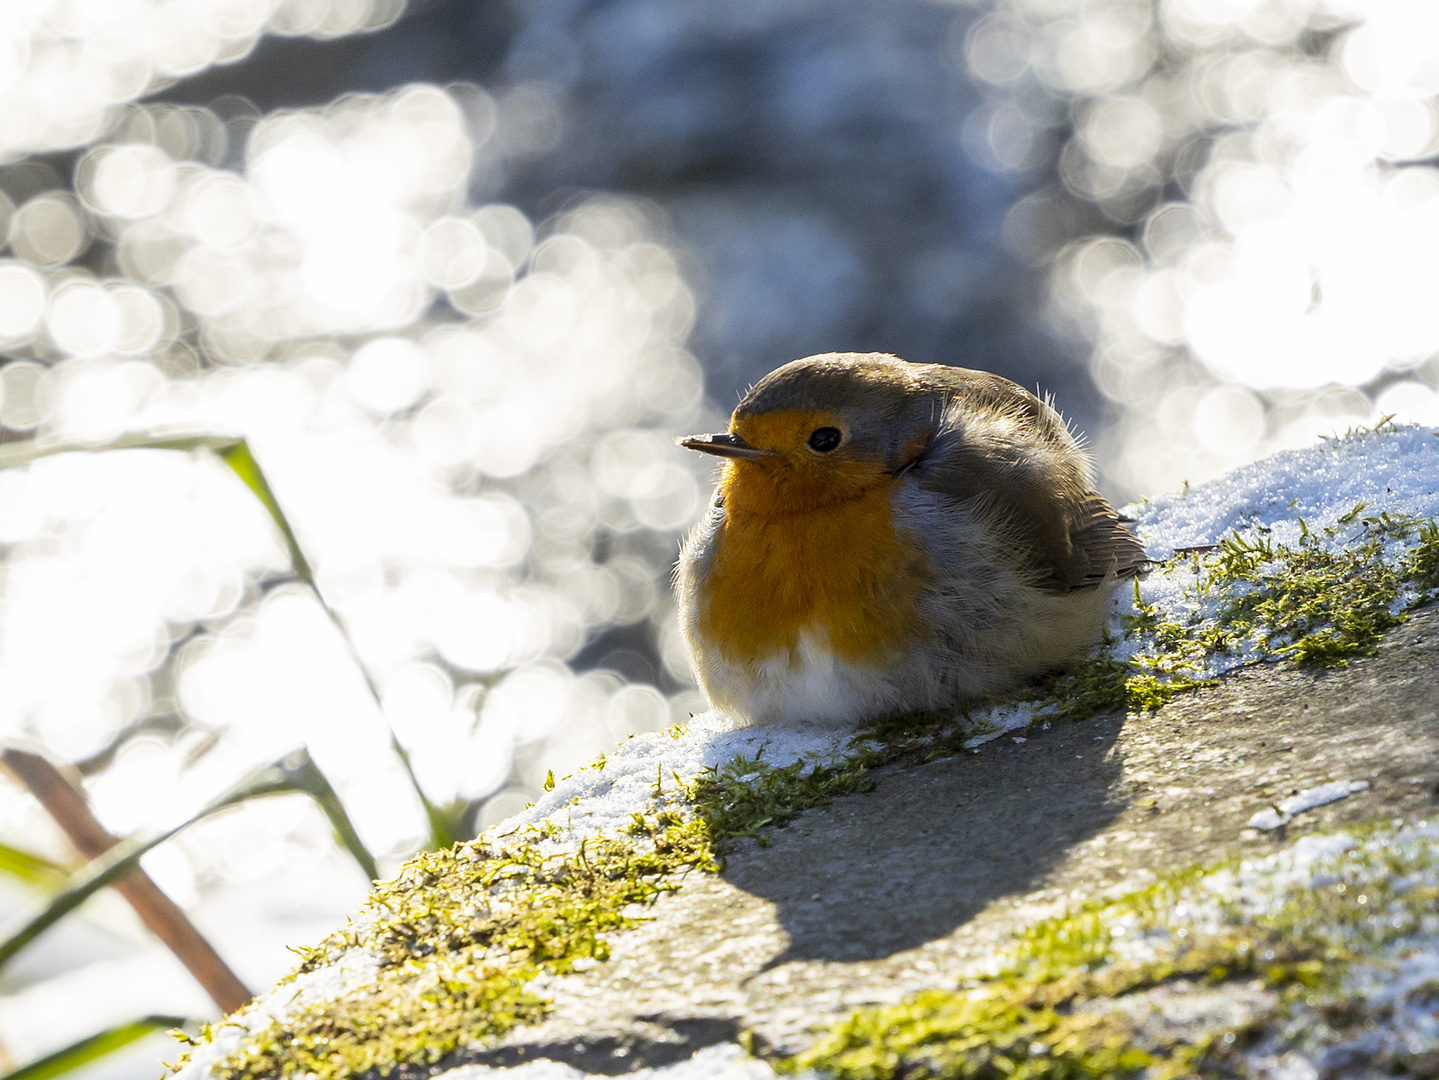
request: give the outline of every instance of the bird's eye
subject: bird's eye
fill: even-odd
[[[821,427],[812,432],[807,442],[808,446],[815,451],[821,453],[827,453],[838,447],[843,438],[842,433],[839,429],[832,427]]]

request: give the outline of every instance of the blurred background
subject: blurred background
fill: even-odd
[[[1439,423],[1439,6],[1425,0],[365,0],[8,0],[0,35],[0,440],[108,440],[130,431],[200,431],[247,436],[384,702],[377,708],[345,643],[310,592],[296,583],[270,518],[235,476],[212,456],[146,450],[63,456],[0,472],[0,736],[74,767],[102,824],[122,836],[180,822],[252,767],[306,744],[387,872],[426,841],[425,813],[388,740],[393,730],[429,799],[468,835],[525,806],[545,780],[701,709],[677,636],[667,574],[709,488],[709,464],[672,446],[673,435],[721,428],[740,391],[777,363],[821,350],[870,350],[986,368],[1051,392],[1095,451],[1103,489],[1117,501],[1143,497],[1383,415]],[[143,863],[251,987],[261,989],[362,902],[368,884],[311,801],[298,796],[255,801],[190,828]],[[116,896],[102,894],[0,971],[0,1066],[15,1066],[144,1012],[211,1017],[215,1007]],[[0,841],[68,865],[76,854],[23,789],[0,781]],[[159,1035],[87,1068],[82,1075],[153,1078],[171,1046]],[[17,911],[34,891],[0,875],[0,910]]]

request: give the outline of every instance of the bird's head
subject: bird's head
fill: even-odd
[[[770,373],[750,390],[735,409],[727,432],[677,439],[680,446],[728,459],[721,489],[740,508],[776,517],[851,500],[898,475],[925,450],[941,406],[936,396],[918,383],[908,362],[882,354],[827,354],[790,362]]]

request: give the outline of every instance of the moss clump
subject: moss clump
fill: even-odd
[[[1122,660],[1115,655],[1113,642],[1106,642],[1092,655],[1051,676],[1034,689],[1024,693],[1021,698],[1063,719],[1082,721],[1105,713],[1156,710],[1178,695],[1193,689],[1214,684],[1214,679],[1189,677],[1148,667],[1140,660]]]
[[[646,846],[599,838],[568,852],[548,852],[529,839],[506,844],[475,842],[449,851],[420,855],[372,894],[358,928],[340,932],[305,954],[297,974],[311,971],[356,948],[379,957],[377,976],[335,1001],[320,1002],[288,1014],[282,1027],[252,1033],[235,1053],[211,1070],[222,1080],[304,1074],[321,1080],[377,1071],[384,1075],[400,1064],[430,1065],[464,1046],[490,1042],[517,1025],[537,1022],[545,1016],[546,1004],[525,989],[539,972],[566,972],[585,960],[603,960],[609,955],[605,935],[636,924],[629,906],[646,904],[674,885],[675,870],[687,865],[712,865],[703,831],[676,822],[661,828]]]
[[[899,717],[865,728],[851,740],[847,752],[829,763],[800,760],[779,767],[763,761],[763,748],[754,757],[738,756],[722,766],[707,768],[691,779],[675,778],[675,787],[692,818],[689,826],[701,834],[711,859],[720,860],[736,840],[750,838],[762,846],[768,844],[762,830],[785,825],[809,810],[828,805],[834,798],[871,791],[877,785],[869,773],[883,765],[926,760],[957,749],[970,730],[951,718]],[[662,810],[651,817],[635,814],[629,831],[655,836],[670,823],[683,820],[673,810]]]
[[[1190,868],[1115,900],[1089,902],[1060,917],[1043,920],[1018,932],[1013,950],[996,975],[955,990],[926,990],[898,1005],[857,1010],[800,1054],[771,1060],[780,1072],[816,1071],[845,1080],[891,1080],[922,1077],[937,1080],[1076,1080],[1083,1078],[1184,1077],[1235,1041],[1223,1030],[1154,1038],[1123,1011],[1093,1007],[1181,980],[1211,986],[1253,978],[1280,992],[1338,985],[1347,957],[1314,929],[1331,914],[1284,905],[1273,917],[1251,918],[1238,914],[1215,932],[1198,933],[1176,915],[1207,875],[1234,867],[1232,860],[1210,868]],[[1117,943],[1126,931],[1157,931],[1164,940],[1147,959],[1129,961],[1117,955]]]
[[[1337,552],[1323,547],[1315,535],[1303,530],[1299,546],[1290,547],[1263,541],[1246,542],[1236,535],[1225,539],[1208,571],[1206,586],[1236,584],[1220,607],[1217,619],[1241,638],[1253,638],[1262,657],[1290,656],[1302,665],[1325,667],[1343,666],[1351,657],[1373,653],[1383,632],[1404,622],[1405,614],[1393,611],[1403,586],[1402,563],[1388,560],[1381,534],[1365,526],[1363,540]]]
[[[1215,617],[1192,638],[1206,655],[1247,645],[1254,660],[1289,656],[1303,666],[1340,667],[1353,657],[1373,653],[1385,631],[1405,622],[1408,611],[1432,599],[1439,586],[1439,528],[1435,522],[1387,512],[1365,516],[1366,504],[1360,503],[1319,534],[1311,531],[1300,518],[1298,544],[1284,546],[1265,537],[1247,539],[1236,533],[1225,539],[1211,557],[1203,561],[1191,597],[1197,601],[1215,593],[1223,596]],[[1224,642],[1213,641],[1215,625],[1224,628]],[[1347,543],[1337,548],[1331,543],[1347,532]]]
[[[1428,600],[1439,592],[1439,525],[1431,520],[1420,525],[1417,532],[1418,543],[1406,554],[1403,569],[1403,576],[1421,591],[1421,600]]]
[[[1433,843],[1423,838],[1402,845],[1375,829],[1364,843],[1331,858],[1332,872],[1317,866],[1312,880],[1282,890],[1264,911],[1241,909],[1224,879],[1252,869],[1236,859],[1179,873],[1116,900],[1090,902],[1061,917],[1042,921],[1020,932],[1009,960],[996,975],[955,991],[925,991],[898,1005],[860,1010],[833,1027],[807,1051],[775,1063],[784,1071],[814,1070],[846,1080],[888,1080],[916,1077],[950,1080],[1075,1080],[1093,1077],[1174,1077],[1224,1071],[1224,1058],[1260,1033],[1274,1034],[1287,1020],[1300,1037],[1321,1029],[1331,1041],[1373,1027],[1394,1004],[1367,1005],[1345,990],[1345,976],[1356,963],[1390,966],[1385,948],[1439,931],[1439,865]],[[1145,1030],[1115,1000],[1180,980],[1212,986],[1256,979],[1275,994],[1273,1008],[1235,1029]],[[1128,949],[1143,959],[1126,959],[1118,943],[1141,936],[1153,945]],[[1433,996],[1421,986],[1407,994],[1416,1002]]]
[[[844,1080],[888,1080],[893,1077],[960,1078],[979,1080],[1069,1080],[1136,1077],[1156,1062],[1151,1054],[1133,1044],[1133,1026],[1118,1017],[1062,1014],[1049,1007],[1028,1005],[999,995],[928,990],[901,1005],[857,1013],[823,1038],[813,1049],[783,1063],[784,1071],[817,1070]]]
[[[1147,1038],[1126,1013],[1112,1009],[1079,1008],[1089,1002],[1105,1002],[1182,979],[1211,985],[1259,975],[1270,985],[1287,986],[1326,970],[1305,945],[1287,944],[1255,928],[1196,943],[1162,959],[1140,963],[1116,963],[1086,925],[1073,935],[1064,934],[1066,947],[1081,940],[1098,949],[1086,964],[1067,970],[1055,956],[1032,956],[1007,970],[1001,977],[963,990],[922,992],[899,1005],[858,1011],[832,1029],[809,1050],[779,1063],[783,1071],[814,1070],[846,1080],[891,1080],[898,1077],[924,1077],[939,1080],[1067,1080],[1184,1075],[1204,1056],[1216,1032],[1199,1033],[1191,1037]],[[1055,976],[1036,979],[1035,966]]]
[[[772,766],[756,758],[737,757],[720,768],[709,768],[683,786],[683,792],[716,852],[722,854],[728,842],[738,838],[756,838],[762,846],[766,841],[759,831],[767,827],[785,825],[805,811],[828,804],[836,797],[874,789],[874,781],[866,775],[883,757],[874,751],[852,754],[829,766],[800,761],[784,766]]]
[[[1177,695],[1214,683],[1211,673],[1221,668],[1285,658],[1307,667],[1340,667],[1355,657],[1374,653],[1384,632],[1406,622],[1409,611],[1439,595],[1439,524],[1400,514],[1365,515],[1361,503],[1331,526],[1315,534],[1299,519],[1299,541],[1288,546],[1263,535],[1230,534],[1211,550],[1185,552],[1170,559],[1166,571],[1189,571],[1193,580],[1180,599],[1189,616],[1174,619],[1143,599],[1137,581],[1132,612],[1123,617],[1120,640],[1107,640],[1095,653],[1032,689],[1009,698],[1065,718],[1080,720],[1108,712],[1156,710]]]
[[[422,854],[372,894],[356,928],[337,933],[304,956],[296,975],[316,970],[357,949],[379,957],[376,977],[335,1000],[320,1001],[288,1013],[282,1024],[250,1033],[237,1051],[210,1069],[216,1080],[251,1080],[288,1074],[334,1080],[370,1072],[386,1075],[399,1066],[429,1066],[467,1047],[489,1045],[515,1027],[543,1020],[547,1005],[525,988],[539,973],[562,973],[608,957],[607,935],[637,924],[635,909],[676,888],[686,870],[717,870],[728,846],[839,797],[871,788],[868,771],[918,747],[932,728],[898,734],[889,748],[861,740],[838,763],[774,765],[744,756],[690,779],[656,777],[654,812],[634,815],[624,838],[593,838],[568,851],[553,850],[558,831],[548,822],[528,827],[523,838],[507,842],[478,840],[445,852]]]

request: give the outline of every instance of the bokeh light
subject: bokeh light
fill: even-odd
[[[232,63],[245,57],[265,32],[323,39],[384,28],[403,15],[405,0],[111,0],[105,3],[73,3],[66,0],[27,0],[8,4],[0,24],[0,161],[13,160],[24,154],[78,146],[95,140],[116,123],[116,106],[136,99],[153,89],[216,64]]]
[[[255,450],[383,701],[378,707],[326,612],[293,579],[269,518],[231,472],[207,457],[142,451],[56,457],[0,477],[0,738],[27,740],[76,767],[109,829],[145,832],[181,819],[253,766],[306,743],[388,869],[421,842],[425,818],[387,739],[395,733],[428,796],[477,830],[523,808],[545,781],[699,708],[666,582],[680,536],[701,511],[710,470],[673,447],[672,435],[722,425],[729,402],[707,403],[704,384],[787,359],[794,348],[902,347],[864,334],[904,335],[926,354],[1095,389],[1113,422],[1088,430],[1110,493],[1147,495],[1384,415],[1439,423],[1439,277],[1430,254],[1439,238],[1439,13],[1423,0],[997,0],[876,15],[826,10],[823,33],[778,32],[747,10],[691,7],[668,43],[653,40],[653,4],[515,8],[514,36],[485,84],[418,82],[296,109],[183,91],[274,37],[337,38],[395,25],[402,0],[26,0],[0,27],[0,439],[99,441],[146,429],[244,434]],[[314,940],[356,906],[365,886],[311,803],[284,797],[211,819],[151,854],[145,865],[256,986],[290,964],[284,945]],[[19,960],[0,999],[0,1047],[21,1062],[141,1011],[206,1013],[195,989],[111,896]],[[62,858],[66,845],[30,800],[0,785],[0,838]],[[751,78],[693,63],[720,36],[743,45]],[[1067,334],[1089,349],[1087,367],[1040,354]],[[1049,277],[1049,307],[1030,293],[1016,256]],[[660,203],[596,193],[628,186],[654,192]]]
[[[116,833],[152,831],[184,818],[251,768],[304,743],[336,788],[366,843],[391,866],[424,840],[425,818],[387,739],[393,729],[433,803],[466,807],[475,828],[634,733],[665,727],[700,707],[685,666],[656,657],[650,679],[608,670],[593,644],[614,629],[658,644],[674,620],[664,582],[681,534],[699,512],[706,468],[674,451],[673,433],[722,421],[706,412],[698,363],[685,349],[695,304],[644,203],[594,198],[538,225],[512,206],[468,204],[470,165],[498,128],[470,123],[484,90],[416,85],[314,109],[245,116],[244,153],[225,166],[228,126],[210,109],[108,103],[101,128],[48,121],[14,148],[81,142],[72,189],[51,186],[14,201],[0,274],[0,422],[9,434],[92,442],[139,430],[184,430],[246,435],[384,699],[377,709],[345,644],[309,592],[286,583],[286,556],[262,507],[217,460],[161,451],[66,455],[0,474],[0,738],[27,740],[82,770],[97,814]],[[282,798],[206,822],[158,850],[145,864],[257,986],[289,965],[281,943],[307,939],[354,907],[362,881],[335,851],[325,821],[302,801]],[[229,48],[197,7],[154,40],[149,70],[179,74]],[[315,34],[339,4],[246,7],[255,33],[267,23]],[[65,853],[13,788],[1,788],[0,811],[28,845]],[[245,897],[309,880],[323,900],[277,917],[271,901],[245,912]],[[0,1000],[0,1038],[39,1000],[23,992]],[[86,971],[116,988],[137,977],[134,965],[91,962]],[[103,1009],[30,1039],[34,1053],[52,1048]],[[33,93],[30,67],[10,93]],[[36,28],[26,48],[48,48]]]
[[[1058,159],[1058,186],[1036,192],[1014,209],[1010,227],[1018,247],[1038,257],[1067,236],[1061,220],[1097,210],[1104,228],[1087,238],[1069,239],[1055,262],[1055,299],[1095,341],[1091,369],[1097,386],[1117,406],[1118,422],[1096,440],[1107,475],[1121,489],[1137,495],[1212,476],[1256,456],[1388,415],[1430,423],[1439,349],[1438,273],[1431,255],[1439,231],[1439,177],[1431,157],[1439,147],[1439,11],[1422,0],[1356,4],[1340,0],[1265,0],[1219,4],[1210,0],[1004,1],[965,38],[972,71],[1006,107],[1026,106],[1038,128],[1072,126]]]

